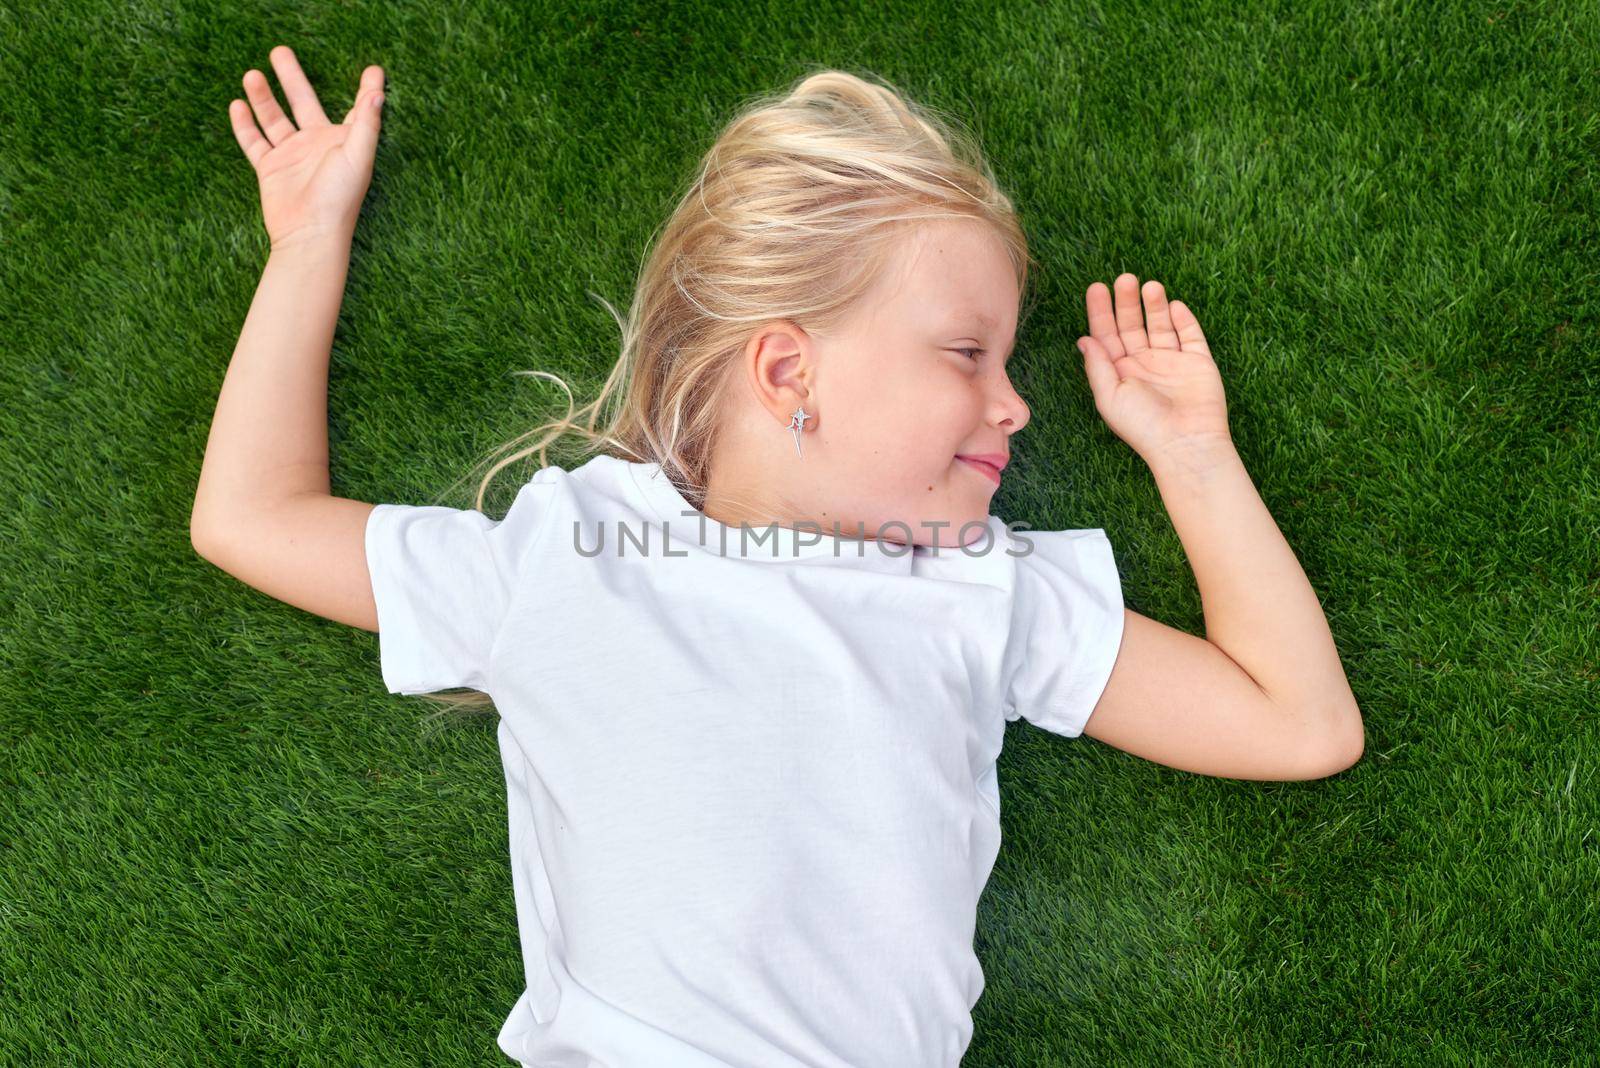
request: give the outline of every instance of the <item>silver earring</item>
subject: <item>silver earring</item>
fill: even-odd
[[[792,415],[788,427],[793,435],[797,452],[797,456],[801,456],[800,437],[806,419],[811,418],[801,406]]]

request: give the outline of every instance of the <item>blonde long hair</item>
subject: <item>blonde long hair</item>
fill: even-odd
[[[725,387],[755,324],[781,318],[824,335],[845,320],[885,266],[898,240],[921,220],[952,218],[985,222],[1001,240],[1017,273],[1018,293],[1025,293],[1032,257],[1011,200],[1002,192],[973,135],[960,122],[908,100],[895,89],[834,68],[801,75],[786,91],[758,96],[743,104],[706,153],[691,184],[651,241],[625,321],[598,295],[621,329],[621,352],[597,398],[575,411],[571,390],[560,377],[543,371],[516,372],[554,380],[567,394],[567,415],[535,427],[491,452],[512,452],[492,465],[478,486],[475,508],[482,512],[488,487],[499,470],[533,454],[548,467],[547,447],[567,433],[583,437],[582,456],[605,453],[634,462],[658,462],[693,507],[703,506]],[[469,691],[420,695],[455,709],[493,706],[489,694]]]

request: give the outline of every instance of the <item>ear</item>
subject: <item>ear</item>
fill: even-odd
[[[774,320],[760,325],[745,346],[743,360],[749,381],[760,403],[782,425],[787,425],[796,409],[814,402],[817,356],[814,339],[790,320]],[[806,423],[815,413],[808,407]]]

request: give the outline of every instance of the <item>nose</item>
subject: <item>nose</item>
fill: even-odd
[[[990,402],[990,417],[993,422],[1011,434],[1021,430],[1031,419],[1031,410],[1012,385],[1008,376],[1001,374],[998,378],[998,386]]]

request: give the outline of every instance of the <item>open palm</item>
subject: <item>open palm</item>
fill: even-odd
[[[235,137],[258,175],[264,222],[274,250],[323,233],[351,233],[371,179],[379,130],[384,71],[373,65],[363,70],[355,102],[341,124],[331,124],[291,49],[280,44],[268,54],[294,114],[293,123],[280,107],[263,72],[248,70],[241,81],[249,101],[231,100],[229,110]]]
[[[1085,294],[1090,335],[1077,340],[1098,412],[1115,433],[1149,463],[1168,450],[1189,444],[1230,441],[1223,382],[1196,317],[1182,302],[1168,302],[1162,284],[1153,280],[1143,285],[1144,311],[1140,306],[1141,288],[1135,275],[1126,272],[1115,279],[1116,306],[1113,311],[1111,293],[1102,282],[1092,283]]]

